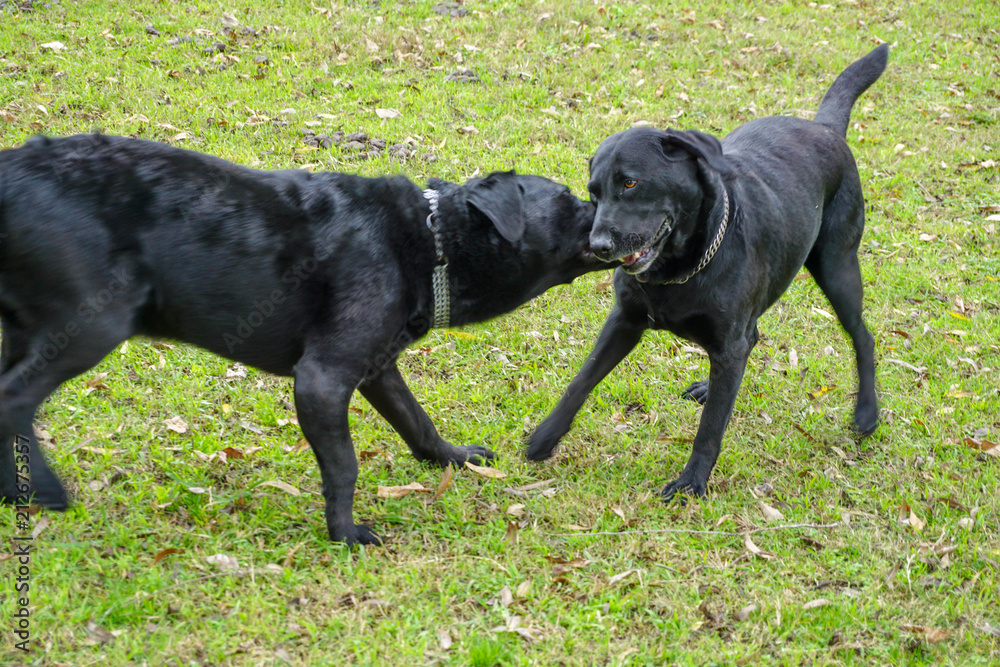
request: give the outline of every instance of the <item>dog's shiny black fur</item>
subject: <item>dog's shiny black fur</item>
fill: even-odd
[[[67,507],[67,493],[39,450],[32,423],[39,404],[63,382],[88,370],[124,340],[139,335],[177,339],[279,375],[292,376],[299,421],[320,465],[330,538],[350,543],[376,543],[379,539],[367,526],[354,524],[352,507],[358,465],[348,429],[348,403],[356,388],[397,430],[417,458],[442,464],[490,460],[494,453],[481,446],[454,446],[442,439],[407,387],[395,363],[402,350],[427,332],[432,322],[432,270],[436,262],[434,239],[426,223],[430,209],[420,187],[403,177],[367,178],[338,173],[251,170],[216,158],[147,141],[99,135],[82,135],[60,139],[38,138],[0,154],[0,499],[14,503],[26,491],[36,503],[55,508]],[[566,187],[540,177],[499,172],[458,185],[434,179],[428,185],[441,193],[436,221],[450,265],[452,326],[481,321],[509,311],[555,285],[607,266],[588,251],[595,205],[575,198]],[[13,450],[28,450],[30,485],[18,484],[24,458]]]
[[[700,132],[635,128],[613,135],[602,143],[591,162],[590,192],[598,207],[590,246],[600,258],[625,262],[613,275],[617,301],[590,356],[556,408],[529,438],[527,458],[541,460],[550,457],[590,392],[637,344],[646,328],[664,329],[700,344],[707,352],[711,361],[709,380],[690,385],[684,395],[705,404],[691,455],[680,476],[661,491],[667,501],[678,492],[702,496],[717,458],[749,356],[758,339],[757,319],[786,289],[804,263],[830,301],[855,350],[859,380],[853,427],[863,436],[872,433],[878,421],[873,340],[862,319],[862,285],[857,253],[864,226],[864,198],[856,164],[845,140],[851,108],[856,100],[885,70],[889,48],[883,45],[845,69],[827,92],[813,121],[784,117],[762,118],[738,127],[720,141]],[[698,268],[722,225],[727,195],[730,209],[728,228],[718,251],[703,270],[677,285]]]

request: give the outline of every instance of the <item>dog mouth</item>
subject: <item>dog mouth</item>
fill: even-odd
[[[663,241],[672,229],[670,216],[666,216],[650,243],[641,249],[621,258],[623,271],[632,275],[641,273],[650,267],[659,255]]]

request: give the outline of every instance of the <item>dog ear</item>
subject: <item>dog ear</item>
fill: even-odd
[[[512,243],[520,240],[524,234],[526,222],[524,210],[523,193],[514,171],[507,172],[495,172],[467,186],[467,200],[468,204],[487,216],[504,239]]]
[[[729,163],[723,153],[721,144],[717,138],[711,135],[694,130],[679,131],[675,130],[667,130],[662,140],[662,145],[665,154],[669,160],[671,158],[667,154],[668,147],[680,147],[688,153],[702,159],[713,169],[721,173],[729,172]]]

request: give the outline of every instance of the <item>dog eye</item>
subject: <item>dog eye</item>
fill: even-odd
[[[637,180],[633,179],[626,179],[624,182],[624,186],[627,190],[628,189],[635,187],[637,184]]]

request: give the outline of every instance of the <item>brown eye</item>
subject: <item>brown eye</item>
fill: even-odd
[[[637,182],[635,179],[626,179],[624,182],[624,187],[628,189],[632,188],[636,186]]]

